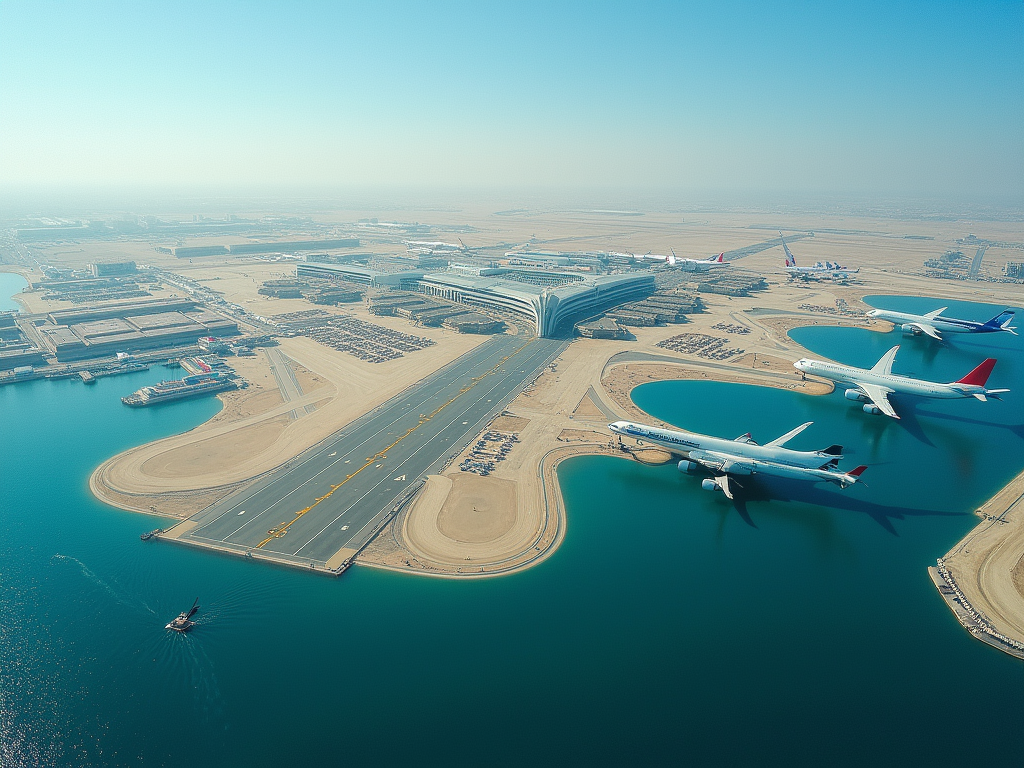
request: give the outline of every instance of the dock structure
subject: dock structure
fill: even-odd
[[[569,341],[500,334],[478,346],[439,371],[381,405],[247,487],[210,506],[161,534],[161,539],[333,575],[339,574],[412,496],[423,478],[446,467],[497,414],[565,349]]]

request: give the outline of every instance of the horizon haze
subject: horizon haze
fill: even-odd
[[[717,3],[484,7],[471,4],[342,6],[324,3],[140,5],[110,2],[84,4],[0,3],[0,93],[8,119],[0,123],[0,189],[6,191],[112,188],[183,189],[511,189],[637,191],[653,196],[771,199],[775,196],[927,199],[955,205],[974,200],[1013,209],[1024,197],[1024,94],[1019,87],[1024,71],[1024,8],[1019,4],[908,3],[841,8],[785,3],[767,8],[747,3]]]

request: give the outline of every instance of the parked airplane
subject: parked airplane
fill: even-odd
[[[1007,331],[1017,336],[1016,329],[1010,325],[1014,318],[1014,310],[1005,310],[985,323],[951,318],[941,317],[941,313],[945,311],[947,306],[922,315],[879,309],[874,309],[867,312],[867,318],[889,321],[900,327],[904,334],[917,336],[923,333],[936,339],[941,339],[941,332],[952,333],[983,333]]]
[[[733,485],[739,486],[734,476],[767,475],[818,482],[823,481],[835,483],[844,489],[857,482],[866,466],[860,466],[848,472],[838,470],[838,463],[842,456],[842,445],[833,445],[820,451],[797,451],[785,448],[785,444],[810,426],[813,422],[807,422],[763,446],[755,442],[748,433],[732,440],[638,424],[626,421],[619,421],[607,425],[613,433],[658,445],[686,457],[677,465],[680,471],[692,473],[703,467],[715,476],[703,479],[701,486],[706,490],[721,490],[730,499],[734,498]]]
[[[802,372],[820,376],[838,383],[853,384],[852,388],[846,390],[845,397],[850,400],[861,402],[866,413],[877,415],[881,413],[896,419],[900,418],[887,398],[889,394],[897,393],[932,398],[950,399],[974,397],[983,402],[990,397],[1001,399],[997,396],[1010,391],[1006,389],[986,389],[985,385],[997,360],[991,358],[987,359],[958,381],[947,383],[932,382],[892,373],[893,362],[899,349],[898,345],[891,348],[870,370],[828,362],[803,358],[794,363],[794,367]]]
[[[730,266],[729,262],[724,260],[724,252],[706,259],[679,258],[673,249],[671,249],[671,256],[667,257],[668,263],[673,266],[678,266],[684,271],[691,271],[695,272]]]
[[[844,279],[855,273],[859,272],[859,268],[849,268],[834,262],[817,262],[811,266],[798,266],[795,257],[789,249],[781,232],[778,232],[786,255],[785,268],[792,276],[800,276],[805,277],[816,276],[829,277],[835,279]]]

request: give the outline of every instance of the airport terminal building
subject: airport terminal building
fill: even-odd
[[[513,313],[529,321],[539,336],[553,336],[557,329],[570,322],[594,315],[623,303],[640,299],[652,293],[655,288],[654,276],[650,274],[623,274],[584,276],[579,274],[525,271],[505,268],[458,269],[442,272],[405,272],[388,274],[356,266],[316,264],[301,264],[296,268],[299,277],[332,277],[370,285],[408,288],[414,283],[423,293],[459,303]]]

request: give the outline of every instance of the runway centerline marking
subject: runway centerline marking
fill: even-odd
[[[485,378],[493,374],[512,357],[518,354],[535,340],[531,339],[507,356],[503,357],[494,367],[479,376],[472,378],[470,384],[461,388],[457,394],[425,417],[421,416],[417,424],[409,428],[406,432],[385,448],[377,453],[372,457],[368,457],[365,463],[339,483],[331,485],[327,493],[314,499],[313,503],[295,513],[292,519],[268,530],[268,536],[259,543],[255,548],[261,548],[274,539],[284,536],[292,525],[322,502],[329,498],[339,489],[364,470],[386,456],[386,452],[402,441],[436,416],[443,410],[460,397],[478,384]]]
[[[295,551],[292,555],[296,556],[324,532],[339,520],[359,503],[386,481],[386,478],[379,481],[354,501],[350,505]],[[439,437],[453,424],[471,410],[474,406],[470,405],[466,410],[456,416],[440,431],[415,450],[410,456],[406,457],[399,466],[400,468],[413,459],[418,452],[425,448],[432,442]],[[494,384],[486,394],[488,394],[498,387],[506,380],[511,377],[516,375],[516,371],[510,371],[505,374],[502,380]],[[376,516],[365,523],[358,533],[360,533],[376,519]]]
[[[212,518],[203,522],[190,534],[190,538],[196,538],[199,532],[213,525],[224,515],[229,513],[268,488],[286,480],[286,473],[271,480],[270,484],[247,495],[229,508]],[[335,461],[330,463],[309,479],[314,480],[328,471],[346,455],[350,455],[354,451],[372,441],[390,427],[405,417],[406,413],[400,413],[386,424],[378,428],[375,433],[364,438]],[[246,523],[234,530],[222,539],[226,541],[243,529],[256,522],[261,517],[293,494],[301,490],[302,486],[297,486],[288,492],[266,509],[258,513]],[[340,437],[304,460],[292,470],[297,469],[316,460],[325,451],[344,437]],[[509,356],[504,356],[495,368],[500,366]],[[438,389],[438,393],[447,386],[449,382]],[[382,406],[377,406],[373,412],[379,412]],[[367,457],[365,461],[372,461],[374,457]],[[343,463],[351,463],[351,459],[345,459]],[[425,419],[426,415],[420,414],[419,419]]]

